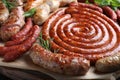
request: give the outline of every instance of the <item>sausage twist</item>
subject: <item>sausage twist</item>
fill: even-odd
[[[93,5],[86,4],[82,3],[72,3],[69,8],[64,9],[60,9],[51,15],[42,28],[43,38],[46,39],[53,38],[53,41],[50,41],[53,50],[54,49],[59,49],[59,52],[68,55],[81,56],[86,58],[91,61],[94,62],[99,59],[103,57],[109,56],[114,54],[119,51],[120,51],[120,27],[112,20],[100,12],[102,12],[100,8],[96,7]]]

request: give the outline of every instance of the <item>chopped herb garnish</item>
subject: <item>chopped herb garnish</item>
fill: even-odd
[[[33,8],[28,11],[24,13],[25,18],[26,17],[30,17],[34,15],[36,11],[36,10],[37,9]]]

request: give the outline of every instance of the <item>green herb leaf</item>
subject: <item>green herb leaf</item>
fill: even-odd
[[[39,37],[40,38],[38,38],[41,46],[47,50],[51,51],[51,46],[50,41],[54,40],[53,39],[53,37],[51,40],[51,38],[47,40],[44,40],[41,32]],[[59,49],[56,49],[51,52],[55,53],[58,53],[59,51]]]
[[[26,17],[30,17],[34,15],[36,11],[36,10],[37,9],[33,8],[28,11],[24,13],[25,18]]]
[[[2,0],[2,1],[8,9],[9,11],[13,8],[17,6],[16,4],[16,0],[11,1],[11,2],[7,0]]]
[[[42,36],[42,33],[40,33],[40,35],[38,39],[39,39],[40,43],[41,46],[46,49],[50,51],[51,50],[51,46],[49,41],[50,41],[50,39],[48,40],[44,40]]]
[[[112,9],[116,10],[119,6],[120,8],[120,0],[94,0],[95,2],[96,3],[101,6],[111,6],[112,8]]]

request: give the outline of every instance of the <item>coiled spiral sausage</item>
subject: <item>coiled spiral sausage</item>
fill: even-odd
[[[50,41],[53,50],[54,49],[59,49],[59,53],[62,53],[66,55],[81,56],[86,58],[92,62],[94,63],[97,60],[104,57],[112,55],[120,51],[120,27],[112,20],[103,14],[101,12],[99,7],[99,9],[92,5],[89,6],[89,4],[85,5],[84,3],[73,3],[68,7],[70,8],[66,8],[60,9],[51,15],[42,28],[43,38],[46,39],[53,38],[53,41]],[[80,6],[83,5],[85,6]]]

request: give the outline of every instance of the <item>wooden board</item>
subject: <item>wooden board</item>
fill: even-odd
[[[14,68],[25,69],[30,70],[39,71],[51,76],[52,77],[58,80],[67,80],[82,79],[111,79],[113,77],[112,74],[113,73],[107,74],[98,74],[94,72],[94,70],[95,72],[94,67],[91,67],[87,73],[86,75],[82,76],[69,76],[57,74],[44,69],[43,68],[39,66],[34,64],[30,58],[29,55],[29,53],[24,54],[26,55],[22,55],[24,56],[19,59],[13,62],[5,62],[1,61],[4,59],[2,58],[0,58],[0,66],[10,67]]]

